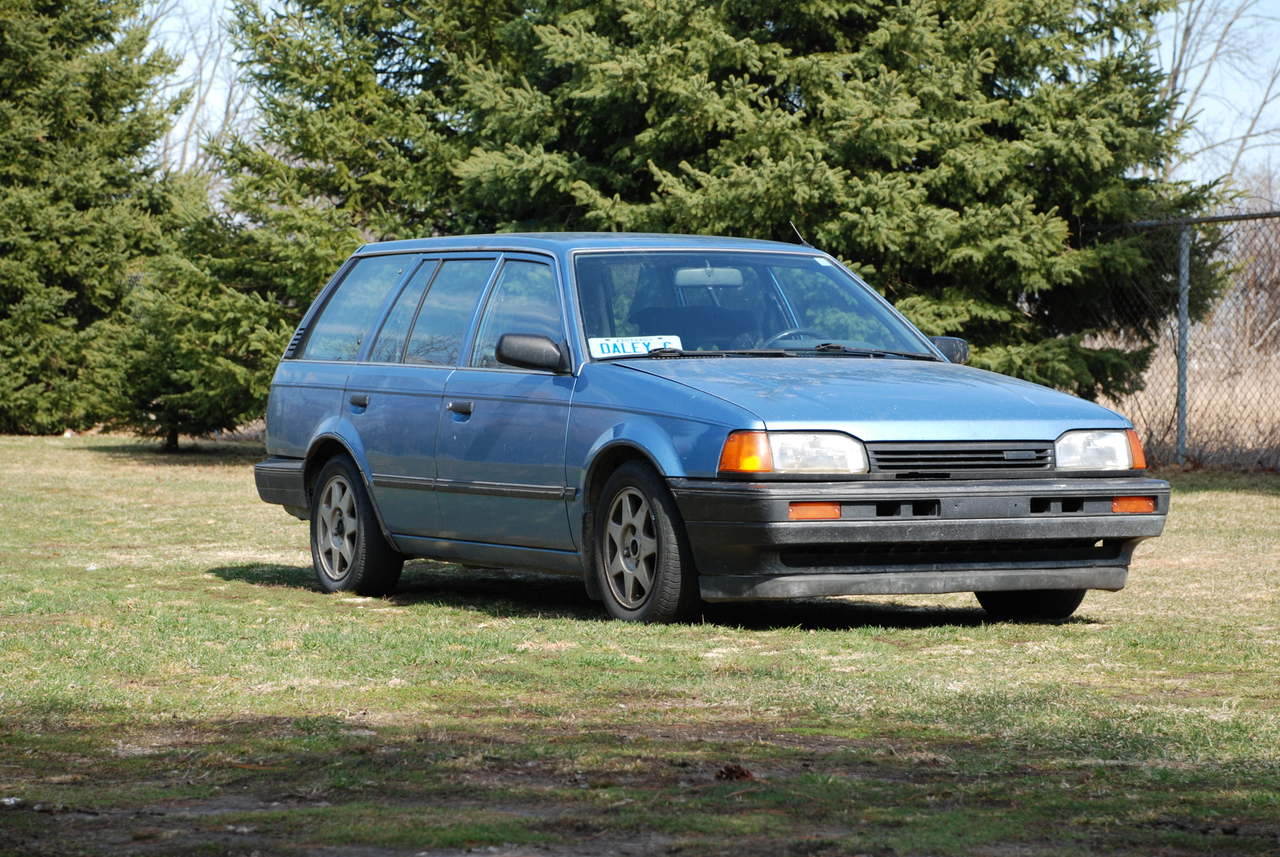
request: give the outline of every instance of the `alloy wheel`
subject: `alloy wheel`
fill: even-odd
[[[343,475],[334,475],[323,487],[318,511],[316,540],[321,572],[336,582],[349,574],[355,558],[359,527],[355,495],[351,485]]]
[[[637,488],[627,487],[617,493],[610,507],[604,534],[604,550],[608,584],[617,603],[628,609],[636,609],[642,606],[653,589],[658,560],[658,543],[653,515],[648,499]]]

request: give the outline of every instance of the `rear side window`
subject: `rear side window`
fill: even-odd
[[[425,288],[439,264],[433,260],[425,263],[417,270],[401,292],[389,313],[368,358],[373,362],[399,362],[410,327],[414,319]]]
[[[445,260],[432,281],[417,317],[405,356],[405,362],[430,365],[454,366],[458,363],[460,351],[476,306],[495,264],[494,259]]]
[[[316,360],[349,361],[355,359],[387,296],[400,281],[414,257],[403,255],[369,257],[359,260],[344,278],[312,324],[303,355],[304,359]]]
[[[564,337],[558,290],[550,267],[546,264],[513,260],[505,263],[499,280],[486,307],[471,362],[472,367],[499,367],[495,354],[498,339],[506,333],[541,334],[559,343]]]

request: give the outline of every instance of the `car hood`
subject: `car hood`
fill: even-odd
[[[853,357],[727,358],[648,358],[613,361],[623,367],[660,377],[738,405],[754,414],[769,430],[822,429],[844,431],[865,441],[1050,440],[1073,428],[1125,428],[1131,424],[1113,411],[1070,395],[1003,375],[956,364],[897,359],[873,359]]]

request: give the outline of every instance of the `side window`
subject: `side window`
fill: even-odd
[[[414,257],[405,255],[366,257],[357,262],[344,278],[312,324],[302,359],[345,361],[354,360],[387,296],[400,280]]]
[[[430,285],[410,337],[404,362],[430,365],[457,366],[461,347],[474,311],[495,264],[494,259],[461,259],[444,261]]]
[[[400,360],[405,341],[426,287],[439,264],[436,260],[429,260],[420,266],[397,298],[385,321],[372,350],[369,359],[373,362],[396,362]]]
[[[500,277],[486,306],[470,364],[479,367],[499,367],[495,353],[498,338],[507,333],[542,334],[559,343],[564,339],[559,297],[551,266],[541,263],[512,260],[504,264]]]

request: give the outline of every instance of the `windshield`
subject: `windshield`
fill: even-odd
[[[661,348],[695,352],[767,350],[817,354],[839,352],[933,356],[921,334],[888,309],[873,292],[827,258],[801,254],[732,251],[666,252],[620,251],[577,255],[575,269],[585,327],[594,357],[635,356]]]

